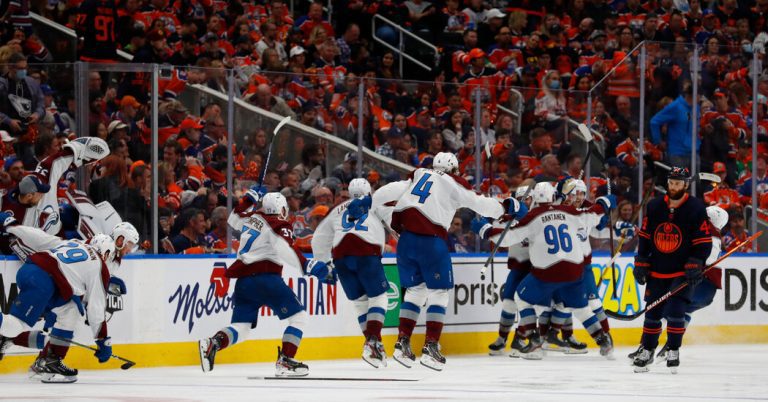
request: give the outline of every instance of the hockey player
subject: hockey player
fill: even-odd
[[[722,271],[719,267],[714,267],[705,273],[706,280],[702,281],[694,290],[691,300],[685,312],[685,328],[689,325],[692,318],[691,314],[696,311],[709,306],[712,302],[717,289],[722,289]],[[728,221],[728,214],[725,210],[718,206],[710,206],[706,208],[709,226],[712,236],[712,248],[709,256],[706,261],[707,266],[715,262],[719,257],[722,251],[722,236],[721,231]],[[659,362],[666,360],[669,349],[669,343],[667,342],[656,357]],[[637,351],[630,354],[630,359],[634,359],[643,349],[641,344]]]
[[[465,180],[455,174],[458,169],[458,161],[454,153],[442,152],[435,156],[432,169],[421,168],[414,171],[408,180],[399,183],[404,190],[394,208],[392,218],[392,228],[400,233],[397,249],[397,262],[401,284],[406,290],[400,312],[399,332],[393,355],[396,361],[409,368],[415,363],[415,355],[412,350],[410,340],[423,304],[427,304],[426,319],[426,338],[420,361],[423,366],[439,371],[443,369],[446,359],[440,352],[439,341],[449,300],[449,290],[453,288],[453,277],[451,260],[446,241],[448,228],[457,209],[466,207],[482,215],[497,218],[503,214],[504,208],[498,201],[476,194]],[[519,204],[513,198],[510,209],[511,214],[516,214]]]
[[[524,240],[513,247],[508,248],[508,255],[507,266],[509,270],[501,295],[502,299],[502,309],[499,324],[499,335],[495,341],[489,345],[489,355],[502,355],[506,346],[508,336],[515,322],[518,309],[513,297],[519,284],[530,271],[530,267],[528,240]],[[532,207],[529,186],[516,188],[515,198],[527,207]],[[525,344],[516,331],[512,341],[510,357],[518,357]],[[502,232],[506,222],[502,219],[496,222],[504,224],[504,225],[495,225],[491,230],[489,235],[494,235]],[[482,219],[477,219],[472,222],[473,226],[483,225],[487,222]]]
[[[380,197],[374,197],[370,210],[362,215],[354,222],[350,221],[348,208],[351,200],[334,207],[316,229],[312,239],[313,256],[321,261],[329,261],[333,259],[334,270],[337,274],[345,294],[354,303],[358,316],[358,321],[366,338],[362,356],[363,360],[376,368],[386,365],[386,354],[380,337],[388,302],[387,293],[389,285],[380,259],[385,245],[385,221],[389,215]],[[365,178],[356,178],[349,183],[349,192],[351,197],[358,200],[371,196],[371,186]]]
[[[116,252],[113,239],[106,235],[97,235],[86,244],[78,241],[63,242],[51,250],[31,254],[25,264],[19,269],[16,279],[20,292],[10,311],[0,317],[0,344],[6,343],[8,338],[14,338],[23,332],[29,331],[39,318],[53,307],[63,307],[57,313],[59,322],[68,327],[73,326],[72,319],[82,314],[78,309],[87,311],[88,322],[96,339],[98,350],[95,355],[102,364],[111,357],[111,339],[108,335],[105,318],[106,292],[110,277],[109,269],[116,266],[107,262],[114,259]],[[55,345],[51,345],[42,359],[34,364],[43,382],[76,382],[77,371],[65,366],[62,361],[61,350]],[[14,223],[6,217],[3,223],[4,227]]]
[[[687,168],[673,167],[668,175],[668,195],[658,197],[650,201],[639,233],[639,246],[635,261],[634,275],[640,285],[646,284],[645,302],[650,303],[686,281],[690,285],[682,291],[672,296],[657,307],[646,312],[641,341],[643,350],[633,359],[634,372],[647,372],[649,364],[653,362],[655,351],[661,331],[661,319],[666,317],[669,352],[666,365],[675,374],[680,363],[679,352],[685,330],[685,314],[697,286],[703,279],[703,264],[710,255],[712,247],[712,232],[707,221],[707,213],[702,200],[690,196],[687,192],[691,175]]]
[[[581,244],[584,255],[583,265],[584,269],[584,275],[582,279],[587,292],[589,307],[597,317],[606,336],[610,337],[610,327],[600,299],[592,267],[592,249],[589,239],[589,235],[594,227],[587,220],[582,222],[582,226],[577,229],[577,237]],[[573,335],[573,324],[572,313],[565,308],[561,302],[557,301],[554,306],[551,319],[551,329],[546,333],[544,341],[561,347],[566,354],[581,354],[586,353],[586,344],[577,340]],[[593,205],[585,199],[587,190],[584,181],[577,179],[571,179],[564,183],[562,192],[564,197],[562,205],[570,205],[576,208],[589,208]],[[607,223],[608,214],[604,214],[597,226]],[[562,333],[562,342],[557,337],[558,328]]]
[[[283,280],[281,274],[284,265],[300,267],[304,273],[315,276],[325,283],[335,283],[335,278],[324,261],[307,260],[294,245],[294,238],[288,218],[288,203],[281,193],[267,193],[262,197],[256,189],[252,188],[246,194],[229,217],[228,224],[241,232],[237,260],[225,271],[228,278],[237,278],[233,297],[234,307],[230,326],[222,329],[211,337],[199,341],[199,349],[202,371],[207,372],[212,370],[217,352],[247,338],[249,332],[257,324],[259,309],[263,306],[269,307],[280,319],[289,322],[282,336],[282,348],[278,347],[276,376],[307,376],[309,366],[293,359],[298,349],[308,317],[304,307]],[[262,200],[262,212],[255,211],[254,206]]]
[[[540,359],[543,355],[540,349],[542,342],[536,328],[536,314],[533,305],[549,305],[553,297],[561,299],[565,307],[571,308],[600,347],[600,354],[610,358],[613,348],[610,337],[603,332],[598,319],[589,307],[583,280],[583,266],[584,254],[581,247],[581,242],[573,239],[572,235],[578,236],[577,232],[585,220],[593,225],[597,223],[604,211],[609,211],[615,204],[615,198],[611,196],[597,198],[597,205],[585,210],[565,205],[554,205],[555,189],[551,184],[544,182],[536,184],[532,192],[533,202],[537,205],[516,226],[511,229],[501,243],[501,247],[508,247],[527,238],[529,240],[530,256],[532,267],[530,275],[526,276],[518,286],[514,300],[520,311],[520,321],[517,330],[521,337],[530,342],[520,356],[529,359]],[[491,224],[487,224],[478,231],[484,238]],[[490,236],[491,241],[498,241],[500,236]]]

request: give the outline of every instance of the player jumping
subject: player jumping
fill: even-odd
[[[233,295],[234,307],[230,326],[222,329],[213,336],[199,341],[199,348],[202,371],[207,372],[213,369],[216,353],[247,338],[249,331],[256,326],[260,307],[267,306],[282,320],[287,320],[288,324],[282,336],[282,350],[279,346],[276,365],[276,376],[308,376],[308,366],[294,359],[298,349],[308,317],[304,307],[293,292],[286,284],[281,275],[284,264],[302,268],[303,272],[317,277],[324,283],[335,283],[335,278],[323,261],[307,260],[293,244],[294,238],[288,218],[288,206],[285,197],[279,193],[267,193],[262,200],[258,190],[251,188],[228,218],[228,224],[241,232],[237,260],[225,271],[228,278],[237,278]],[[261,200],[263,212],[254,211],[253,206]]]

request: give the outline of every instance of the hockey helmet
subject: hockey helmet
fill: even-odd
[[[583,180],[577,179],[573,179],[566,182],[563,187],[563,195],[569,196],[572,193],[578,192],[582,192],[586,194],[587,190],[586,186]]]
[[[536,204],[548,204],[554,202],[556,192],[555,187],[548,182],[541,182],[536,184],[531,193],[532,200]]]
[[[268,193],[262,198],[262,205],[264,213],[268,215],[277,215],[281,219],[286,219],[288,215],[288,206],[286,198],[282,194],[278,192],[274,192]]]
[[[690,170],[685,167],[672,167],[668,174],[667,179],[670,180],[682,180],[688,183],[691,179],[690,174]]]
[[[367,179],[361,178],[356,178],[351,181],[348,187],[348,190],[352,198],[361,198],[367,195],[371,195],[371,188],[370,184]]]
[[[718,206],[708,206],[706,210],[709,221],[720,231],[728,222],[729,217],[727,212],[722,208]]]
[[[452,173],[457,170],[459,166],[457,157],[453,153],[447,152],[440,152],[434,157],[433,162],[433,169],[447,173]]]
[[[530,196],[530,193],[528,192],[529,186],[520,186],[515,190],[515,194],[514,197],[520,201],[520,199],[528,193],[528,197]]]
[[[112,239],[114,240],[116,249],[120,251],[122,255],[135,251],[139,243],[139,234],[135,227],[130,222],[121,222],[114,227],[111,234]],[[122,236],[122,241],[117,241],[121,238]]]
[[[116,259],[116,247],[112,238],[105,234],[97,234],[87,242],[88,244],[97,251],[106,265],[110,273],[114,273],[119,268],[119,264]]]

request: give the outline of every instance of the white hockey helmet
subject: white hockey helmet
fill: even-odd
[[[281,219],[286,219],[289,211],[287,201],[285,197],[281,193],[277,192],[266,193],[262,199],[262,205],[264,213],[268,215],[277,215]]]
[[[453,153],[447,152],[440,152],[434,157],[433,162],[433,169],[447,173],[452,173],[457,170],[459,166],[457,157]]]
[[[361,198],[367,195],[371,195],[371,188],[370,184],[367,179],[361,178],[356,178],[349,183],[348,190],[352,198]]]
[[[122,252],[122,254],[126,254],[135,251],[139,243],[139,234],[135,227],[130,222],[121,222],[114,227],[112,231],[111,236],[115,243],[116,249]],[[122,241],[119,240],[122,235]],[[125,253],[121,251],[126,250]]]
[[[537,183],[531,192],[532,199],[535,204],[548,204],[554,202],[556,190],[552,184],[548,182],[541,182]]]
[[[710,206],[706,208],[706,210],[709,221],[720,231],[728,223],[729,217],[727,212],[722,208],[718,206]]]
[[[583,180],[577,179],[573,179],[566,182],[563,187],[563,195],[569,195],[576,192],[582,192],[586,194],[587,190],[586,185]]]
[[[116,248],[113,238],[105,234],[97,234],[88,241],[88,244],[97,251],[97,253],[101,256],[111,274],[113,273],[119,268],[119,264],[116,259]]]
[[[515,194],[514,196],[519,202],[521,198],[526,195],[527,191],[528,192],[529,186],[520,186],[515,190]],[[527,195],[530,196],[530,193]]]

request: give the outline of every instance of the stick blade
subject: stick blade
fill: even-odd
[[[136,363],[134,362],[127,362],[120,366],[120,368],[123,370],[127,370],[134,366],[135,366]]]
[[[718,175],[711,173],[705,172],[701,172],[697,175],[699,176],[699,180],[706,181],[710,181],[716,183],[721,183],[721,179]]]
[[[274,135],[278,135],[277,134],[281,128],[291,120],[291,118],[290,116],[286,116],[279,122],[273,131]]]
[[[577,127],[579,131],[582,135],[587,143],[591,142],[593,141],[593,137],[591,132],[589,128],[583,123],[578,123]]]

